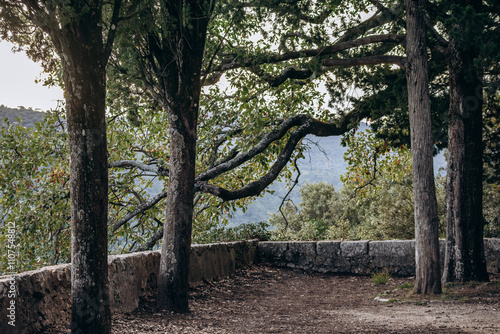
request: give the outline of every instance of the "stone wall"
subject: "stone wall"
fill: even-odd
[[[257,258],[260,263],[276,266],[302,269],[308,271],[314,271],[326,273],[336,273],[365,275],[385,269],[389,269],[393,275],[404,276],[415,276],[415,251],[414,240],[391,240],[389,241],[333,241],[303,242],[259,242],[257,248]],[[488,272],[500,272],[500,239],[485,239],[485,250]],[[443,265],[445,245],[444,240],[440,240],[441,263]]]
[[[414,275],[415,269],[414,241],[395,241],[330,241],[308,242],[259,242],[255,241],[197,245],[193,246],[191,251],[190,286],[197,286],[213,280],[232,275],[240,265],[250,264],[256,261],[268,265],[295,268],[326,273],[356,274],[365,275],[387,268],[395,275],[406,276]],[[49,324],[70,322],[70,285],[71,265],[65,264],[22,273],[14,276],[15,282],[11,285],[12,277],[0,277],[0,333],[37,333]],[[135,310],[140,302],[155,295],[160,259],[160,252],[156,251],[109,256],[109,277],[110,293],[113,312],[127,313]],[[489,272],[500,272],[500,239],[485,239],[485,252]],[[18,294],[15,306],[16,328],[7,325],[10,299],[8,295],[12,285]],[[441,256],[444,257],[444,241],[441,241]]]
[[[37,333],[48,325],[58,323],[70,323],[70,314],[71,268],[70,264],[61,265],[42,268],[38,270],[25,272],[14,276],[15,285],[11,285],[12,277],[0,276],[0,305],[1,309],[0,328],[0,333]],[[160,251],[151,251],[113,256],[109,256],[109,280],[112,312],[128,313],[136,309],[140,302],[156,294],[160,257]],[[235,273],[238,266],[253,263],[256,249],[256,241],[193,245],[191,252],[191,263],[189,281],[191,286],[197,286],[213,280],[230,276]],[[8,325],[8,315],[11,300],[8,295],[11,286],[15,286],[18,296],[15,300],[15,327]]]

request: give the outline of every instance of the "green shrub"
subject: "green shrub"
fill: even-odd
[[[485,237],[494,238],[500,238],[500,186],[496,184],[484,184],[483,207],[483,214],[485,222],[484,233]]]
[[[265,222],[260,222],[258,223],[251,223],[243,224],[233,227],[215,227],[209,230],[203,231],[193,238],[193,242],[201,244],[221,242],[227,242],[241,240],[257,239],[263,241],[269,240],[271,236],[271,232],[269,230],[269,224]]]
[[[272,238],[279,240],[306,240],[339,239],[357,240],[362,239],[380,240],[395,239],[414,239],[414,205],[411,169],[411,151],[403,146],[397,149],[390,148],[368,130],[367,133],[352,135],[347,139],[349,148],[344,157],[348,164],[347,172],[341,176],[343,187],[337,191],[332,184],[323,183],[305,183],[300,190],[302,201],[298,207],[289,203],[284,206],[281,214],[275,214],[270,217],[269,224],[275,228]],[[438,209],[440,238],[445,236],[445,179],[439,176],[436,181],[436,194],[438,202]]]

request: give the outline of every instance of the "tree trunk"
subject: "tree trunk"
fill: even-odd
[[[414,291],[419,294],[441,294],[441,287],[439,253],[438,226],[437,205],[433,169],[433,151],[432,132],[427,59],[425,39],[425,26],[422,7],[422,0],[406,0],[406,11],[407,27],[406,50],[407,58],[406,71],[408,92],[412,155],[415,210],[415,230],[416,274]]]
[[[474,60],[478,58],[479,53],[475,45],[461,42],[458,38],[451,38],[448,49],[448,67],[450,75],[450,100],[448,142],[448,159],[446,193],[447,215],[447,231],[443,283],[456,281],[463,282],[472,280],[481,281],[489,281],[484,254],[482,203],[482,175],[483,171],[482,154],[483,150],[482,141],[482,99],[483,89],[481,79],[481,73],[475,69]],[[480,10],[481,1],[468,1],[476,10]],[[481,33],[481,28],[474,23],[472,29],[478,29],[477,33]]]
[[[107,169],[107,151],[105,113],[106,76],[100,19],[89,16],[80,16],[71,22],[60,35],[61,56],[65,89],[69,141],[70,159],[72,250],[72,265],[71,269],[72,291],[72,333],[111,333],[111,317],[108,285],[107,241],[108,180]]]
[[[207,28],[214,2],[206,2],[202,0],[193,0],[184,2],[170,1],[164,4],[170,16],[178,18],[175,25],[170,26],[170,31],[158,41],[152,41],[159,52],[154,55],[162,67],[158,81],[162,87],[161,91],[165,92],[161,102],[169,118],[170,160],[167,206],[162,244],[160,268],[158,280],[157,306],[162,309],[167,309],[175,312],[184,313],[189,311],[188,300],[188,281],[194,199],[194,189],[196,158],[197,124],[201,86],[201,69],[203,60]],[[190,11],[187,17],[179,16],[186,10]]]
[[[192,225],[194,193],[195,166],[196,158],[196,130],[198,109],[196,100],[193,106],[186,106],[190,101],[190,96],[186,96],[183,103],[179,101],[178,109],[169,111],[170,163],[166,219],[162,245],[162,251],[158,287],[157,303],[160,308],[182,313],[188,312],[188,280]]]

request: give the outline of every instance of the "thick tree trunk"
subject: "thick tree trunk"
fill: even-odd
[[[482,92],[481,73],[475,70],[474,60],[478,58],[478,50],[472,45],[465,49],[457,39],[452,39],[449,44],[448,53],[448,67],[450,75],[450,102],[448,140],[448,159],[446,192],[447,216],[447,231],[443,283],[456,281],[463,282],[472,280],[481,281],[489,281],[484,254],[482,203],[482,175],[483,171],[482,154]],[[481,1],[468,1],[478,10],[481,5]]]
[[[111,317],[108,284],[107,243],[108,176],[107,171],[107,151],[105,113],[105,97],[106,91],[105,64],[102,41],[102,32],[95,18],[80,17],[60,38],[65,89],[69,140],[70,160],[72,248],[72,333],[111,333]]]
[[[161,41],[154,42],[158,52],[154,55],[163,68],[157,77],[164,93],[162,104],[169,117],[170,162],[168,192],[158,283],[157,307],[181,313],[189,312],[188,297],[189,257],[191,244],[196,158],[197,123],[201,88],[201,71],[208,23],[213,9],[213,3],[200,0],[193,0],[185,2],[173,1],[165,3],[165,9],[173,17],[178,17],[177,26],[172,25],[168,35],[162,37]],[[186,19],[179,15],[189,9],[189,15]]]
[[[188,312],[188,282],[193,210],[196,153],[196,130],[198,109],[197,104],[198,99],[190,106],[185,104],[190,102],[191,96],[186,96],[184,102],[178,105],[176,110],[169,110],[170,163],[167,206],[166,211],[166,219],[162,245],[162,252],[158,285],[157,305],[161,308],[181,313]]]
[[[413,178],[415,209],[415,226],[416,274],[414,292],[421,294],[441,294],[441,285],[439,252],[437,203],[436,199],[433,169],[433,147],[431,127],[431,115],[429,91],[428,70],[425,37],[425,25],[422,8],[422,0],[406,0],[407,37],[406,42],[406,50],[407,58],[406,71],[408,92],[413,172]]]

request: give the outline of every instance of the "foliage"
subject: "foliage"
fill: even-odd
[[[200,244],[245,240],[257,239],[261,241],[266,241],[270,239],[271,233],[269,230],[269,224],[265,222],[261,222],[257,223],[247,223],[232,227],[216,227],[210,230],[202,231],[196,235],[193,241]]]
[[[67,140],[67,133],[60,128],[64,125],[56,111],[47,115],[43,121],[35,123],[35,128],[26,128],[21,125],[13,125],[6,119],[1,127],[0,144],[0,229],[8,222],[15,222],[17,229],[17,270],[23,271],[37,268],[41,266],[60,263],[69,261],[70,252],[69,201],[69,176]],[[6,254],[5,245],[5,234],[0,234],[0,252]],[[6,257],[2,257],[2,261],[6,261]],[[0,266],[6,268],[5,263]]]
[[[483,197],[483,216],[485,221],[484,234],[485,237],[494,238],[500,238],[500,185],[496,184],[483,183],[484,190]]]
[[[324,183],[306,184],[301,188],[302,201],[299,208],[288,202],[283,209],[283,215],[273,215],[268,222],[275,227],[274,238],[288,240],[348,239],[354,240],[365,239],[377,240],[386,239],[414,239],[413,192],[411,178],[411,152],[404,146],[393,150],[369,130],[361,133],[351,133],[344,138],[348,149],[344,156],[349,164],[347,172],[342,176],[343,188],[337,191],[332,185]],[[438,178],[437,191],[440,222],[440,235],[444,235],[445,212],[444,207],[444,179]]]
[[[199,175],[239,154],[252,151],[262,138],[274,132],[279,125],[299,112],[326,121],[338,120],[336,115],[323,107],[324,102],[315,79],[325,74],[320,61],[332,55],[313,51],[333,43],[345,32],[359,25],[361,21],[358,11],[367,9],[368,1],[357,2],[353,5],[336,1],[321,3],[306,0],[297,6],[288,6],[276,1],[266,1],[249,4],[236,1],[217,1],[211,16],[204,53],[203,73],[197,73],[207,87],[202,94],[200,104],[197,150],[197,174]],[[167,3],[152,1],[126,1],[119,12],[112,11],[108,2],[103,10],[103,17],[119,23],[119,30],[113,23],[102,27],[116,46],[110,59],[108,74],[108,129],[110,173],[109,209],[110,247],[115,252],[132,251],[157,241],[157,232],[161,231],[164,214],[165,185],[168,181],[169,156],[168,121],[165,108],[164,81],[174,62],[164,56],[179,50],[178,45],[173,48],[168,45],[176,33],[176,20],[165,14]],[[8,11],[15,12],[22,7],[5,6],[0,13],[7,21],[0,25],[2,37],[9,39],[28,49],[28,53],[35,59],[43,61],[54,82],[61,79],[59,66],[47,35]],[[209,180],[213,186],[232,191],[267,177],[269,172],[291,136],[292,129],[249,160]],[[204,192],[196,196],[194,235],[218,226],[238,207],[244,208],[251,198],[241,198],[235,201],[225,201]],[[180,17],[182,34],[187,34],[195,27],[191,14],[195,9],[184,5]],[[290,179],[293,168],[289,163],[278,177]],[[301,143],[287,159],[292,161],[302,156]],[[230,82],[228,90],[213,85],[222,77]],[[348,35],[353,39],[365,35],[367,31]],[[154,180],[160,185],[153,189]],[[339,20],[340,25],[334,24],[334,20]],[[154,52],[160,48],[165,52]]]
[[[371,134],[359,135],[355,131],[347,135],[349,170],[343,179],[344,187],[339,191],[326,184],[304,186],[302,203],[300,209],[287,202],[284,209],[288,223],[277,215],[270,220],[276,226],[275,237],[306,240],[326,238],[409,238],[413,236],[413,207],[408,148],[399,144],[407,142],[409,134],[407,127],[404,75],[392,66],[327,69],[320,61],[332,55],[308,57],[300,56],[284,61],[272,60],[278,54],[300,54],[300,50],[320,48],[342,39],[355,38],[381,32],[400,33],[404,31],[401,19],[383,19],[380,26],[363,30],[360,12],[368,9],[369,1],[348,2],[328,1],[320,6],[312,1],[302,1],[297,7],[285,5],[277,1],[256,2],[250,6],[246,3],[223,1],[217,2],[208,30],[202,79],[205,85],[200,98],[197,150],[197,171],[198,175],[242,152],[247,152],[285,120],[300,112],[324,121],[335,121],[339,115],[325,107],[326,101],[319,89],[318,78],[325,78],[333,103],[347,101],[363,114],[367,109],[382,141]],[[168,32],[167,22],[158,18],[161,14],[147,9],[152,2],[133,1],[135,7],[123,13],[128,19],[120,23],[115,42],[117,47],[111,57],[108,73],[108,127],[110,178],[109,204],[110,248],[117,253],[137,250],[153,239],[163,225],[165,195],[154,205],[141,211],[115,229],[115,224],[126,219],[137,209],[145,206],[166,190],[169,159],[168,119],[162,105],[148,85],[157,85],[141,67],[151,54],[147,39],[159,31]],[[196,242],[253,234],[253,229],[242,231],[221,229],[236,208],[244,208],[254,197],[225,202],[215,196],[199,192],[195,199],[193,238]],[[232,191],[264,177],[282,151],[290,135],[286,134],[250,160],[211,180],[212,184]],[[378,54],[402,55],[402,49],[398,43],[376,43],[340,53],[334,57],[364,56]],[[432,81],[436,110],[445,110],[446,82],[443,78],[441,62],[436,61]],[[50,50],[45,48],[34,58],[45,59],[54,74],[60,71]],[[57,214],[48,207],[39,223],[40,238],[51,231],[43,217]],[[5,183],[27,187],[22,176],[9,172]],[[24,258],[28,267],[66,257],[43,257],[36,263],[36,257]],[[360,87],[365,95],[358,99],[345,98],[354,84]],[[287,77],[277,84],[281,75],[291,69],[306,74],[302,78]],[[50,174],[40,175],[50,190],[58,192],[59,183],[50,182]],[[294,167],[289,163],[278,178],[290,181]],[[68,215],[61,214],[61,220],[52,220],[52,229],[67,225]],[[35,199],[24,199],[30,192],[25,188],[18,192],[22,203],[32,203]],[[303,157],[301,144],[289,160]],[[438,129],[443,128],[443,113],[436,115]],[[50,161],[44,166],[64,166],[63,161]],[[67,244],[60,240],[61,255],[68,252]],[[435,134],[439,148],[445,140],[441,134]],[[444,197],[444,187],[438,181],[438,196]],[[33,236],[31,243],[51,247]],[[16,157],[13,145],[10,150],[5,157]],[[396,14],[399,3],[389,2]],[[39,33],[37,40],[46,42],[46,37]],[[133,161],[126,166],[117,166],[122,161]],[[46,132],[46,137],[65,134]],[[43,127],[27,132],[49,131]],[[439,55],[432,53],[433,60],[442,60]],[[19,206],[12,200],[4,205]],[[187,13],[182,19],[188,23],[190,17]],[[219,81],[228,82],[224,85],[214,85]],[[258,234],[266,235],[263,227]],[[25,162],[26,166],[40,162]],[[38,170],[44,173],[52,167]],[[65,147],[62,140],[57,145]]]
[[[500,237],[500,103],[500,96],[498,80],[498,68],[493,68],[490,73],[493,83],[485,87],[484,113],[483,136],[484,148],[483,163],[484,161],[483,180],[483,215],[485,222],[484,232],[486,237]]]

